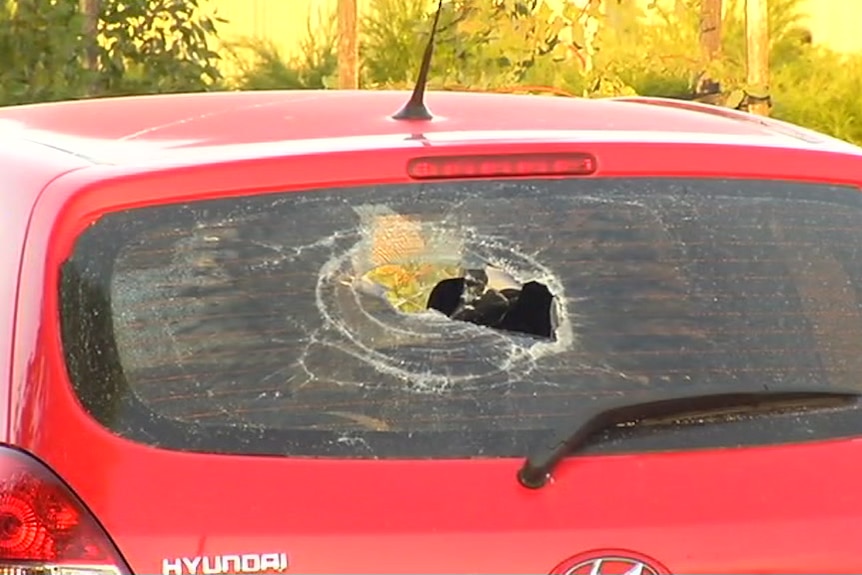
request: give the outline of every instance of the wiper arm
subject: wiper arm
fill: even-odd
[[[574,427],[566,432],[549,447],[530,455],[518,473],[518,481],[527,488],[536,489],[546,485],[555,466],[564,458],[584,446],[589,438],[595,433],[620,424],[661,417],[685,416],[690,413],[719,412],[730,409],[768,407],[776,408],[785,403],[794,402],[810,403],[819,400],[847,400],[860,397],[862,390],[853,390],[845,388],[828,388],[820,386],[796,386],[789,388],[772,390],[761,387],[749,389],[734,387],[710,391],[683,390],[652,393],[644,397],[618,397],[589,400],[573,414]]]

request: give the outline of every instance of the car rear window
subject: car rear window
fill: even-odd
[[[859,287],[862,283],[862,198],[855,188],[785,182],[637,178],[480,181],[317,189],[138,208],[106,214],[80,236],[62,270],[60,293],[63,343],[71,381],[84,407],[107,428],[135,440],[179,450],[368,458],[518,456],[557,429],[568,426],[578,404],[597,396],[702,385],[791,384],[857,385],[862,369]],[[468,275],[524,300],[533,287],[547,297],[504,311],[519,320],[473,324],[465,311],[457,320],[425,307],[439,281]],[[789,439],[800,430],[799,415],[718,421],[685,430],[683,444]],[[630,450],[669,446],[680,433],[679,425],[627,439]],[[808,435],[842,421],[859,433],[859,416],[806,415]],[[734,428],[733,438],[717,432]]]

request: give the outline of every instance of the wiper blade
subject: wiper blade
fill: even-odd
[[[821,400],[848,400],[860,397],[862,391],[818,385],[778,389],[726,387],[716,390],[686,390],[664,391],[639,397],[633,396],[595,399],[588,401],[573,414],[574,427],[560,434],[560,438],[549,447],[539,450],[528,457],[518,473],[518,480],[525,487],[535,489],[542,487],[547,483],[554,468],[562,459],[584,446],[593,434],[620,424],[636,422],[647,419],[677,416],[681,418],[690,413],[717,412],[740,408],[779,408],[784,403],[799,402],[807,404]]]

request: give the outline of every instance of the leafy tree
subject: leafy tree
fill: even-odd
[[[3,0],[0,6],[0,68],[0,104],[14,104],[37,101],[55,100],[78,96],[77,87],[83,83],[83,72],[79,59],[81,40],[79,32],[82,28],[83,20],[77,10],[77,4],[71,1],[59,2],[48,2],[37,0]]]
[[[554,86],[557,75],[553,63],[561,61],[566,49],[562,32],[577,25],[574,5],[567,3],[561,13],[553,13],[547,4],[538,0],[451,0],[444,4],[432,70],[432,84],[439,87],[468,87],[474,89],[491,89],[539,82]],[[368,86],[394,86],[405,87],[413,82],[427,40],[433,15],[426,0],[372,0],[370,13],[363,21],[362,55],[364,70],[364,80]]]
[[[249,90],[300,89],[323,89],[334,83],[334,79],[337,74],[337,23],[332,16],[321,11],[316,19],[308,18],[306,34],[300,43],[300,52],[298,56],[285,57],[274,42],[247,38],[226,45],[229,55],[228,62],[237,70],[232,83],[237,88]]]
[[[541,76],[535,69],[550,64],[557,58],[562,59],[566,52],[562,34],[564,30],[578,24],[570,17],[578,11],[573,3],[565,3],[562,13],[554,13],[546,2],[539,0],[464,0],[461,4],[463,19],[458,25],[459,31],[473,46],[454,71],[457,83],[492,87],[517,85]]]
[[[133,94],[204,90],[216,84],[222,78],[217,66],[221,56],[212,48],[217,36],[216,24],[224,21],[201,12],[200,0],[112,0],[103,2],[98,29],[100,38],[98,59],[102,92],[108,94]]]
[[[419,0],[371,0],[368,13],[361,21],[360,57],[362,62],[363,82],[371,86],[404,85],[410,82],[418,70],[431,21],[427,9],[430,3]],[[434,77],[440,73],[441,63],[447,59],[440,53],[459,39],[453,32],[451,12],[442,16],[437,38],[439,51],[435,51],[435,58],[431,65]]]
[[[0,0],[0,62],[0,105],[5,105],[79,98],[88,96],[204,90],[218,85],[220,75],[217,66],[220,57],[211,47],[217,35],[216,25],[220,20],[203,13],[197,0],[102,0],[96,24],[96,39],[84,34],[84,19],[75,0]],[[84,60],[88,49],[92,50],[96,66],[91,70]]]

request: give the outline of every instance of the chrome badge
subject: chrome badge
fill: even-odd
[[[640,554],[621,550],[602,550],[580,554],[569,559],[559,565],[552,571],[550,575],[670,575],[669,571],[662,565],[651,559]]]

